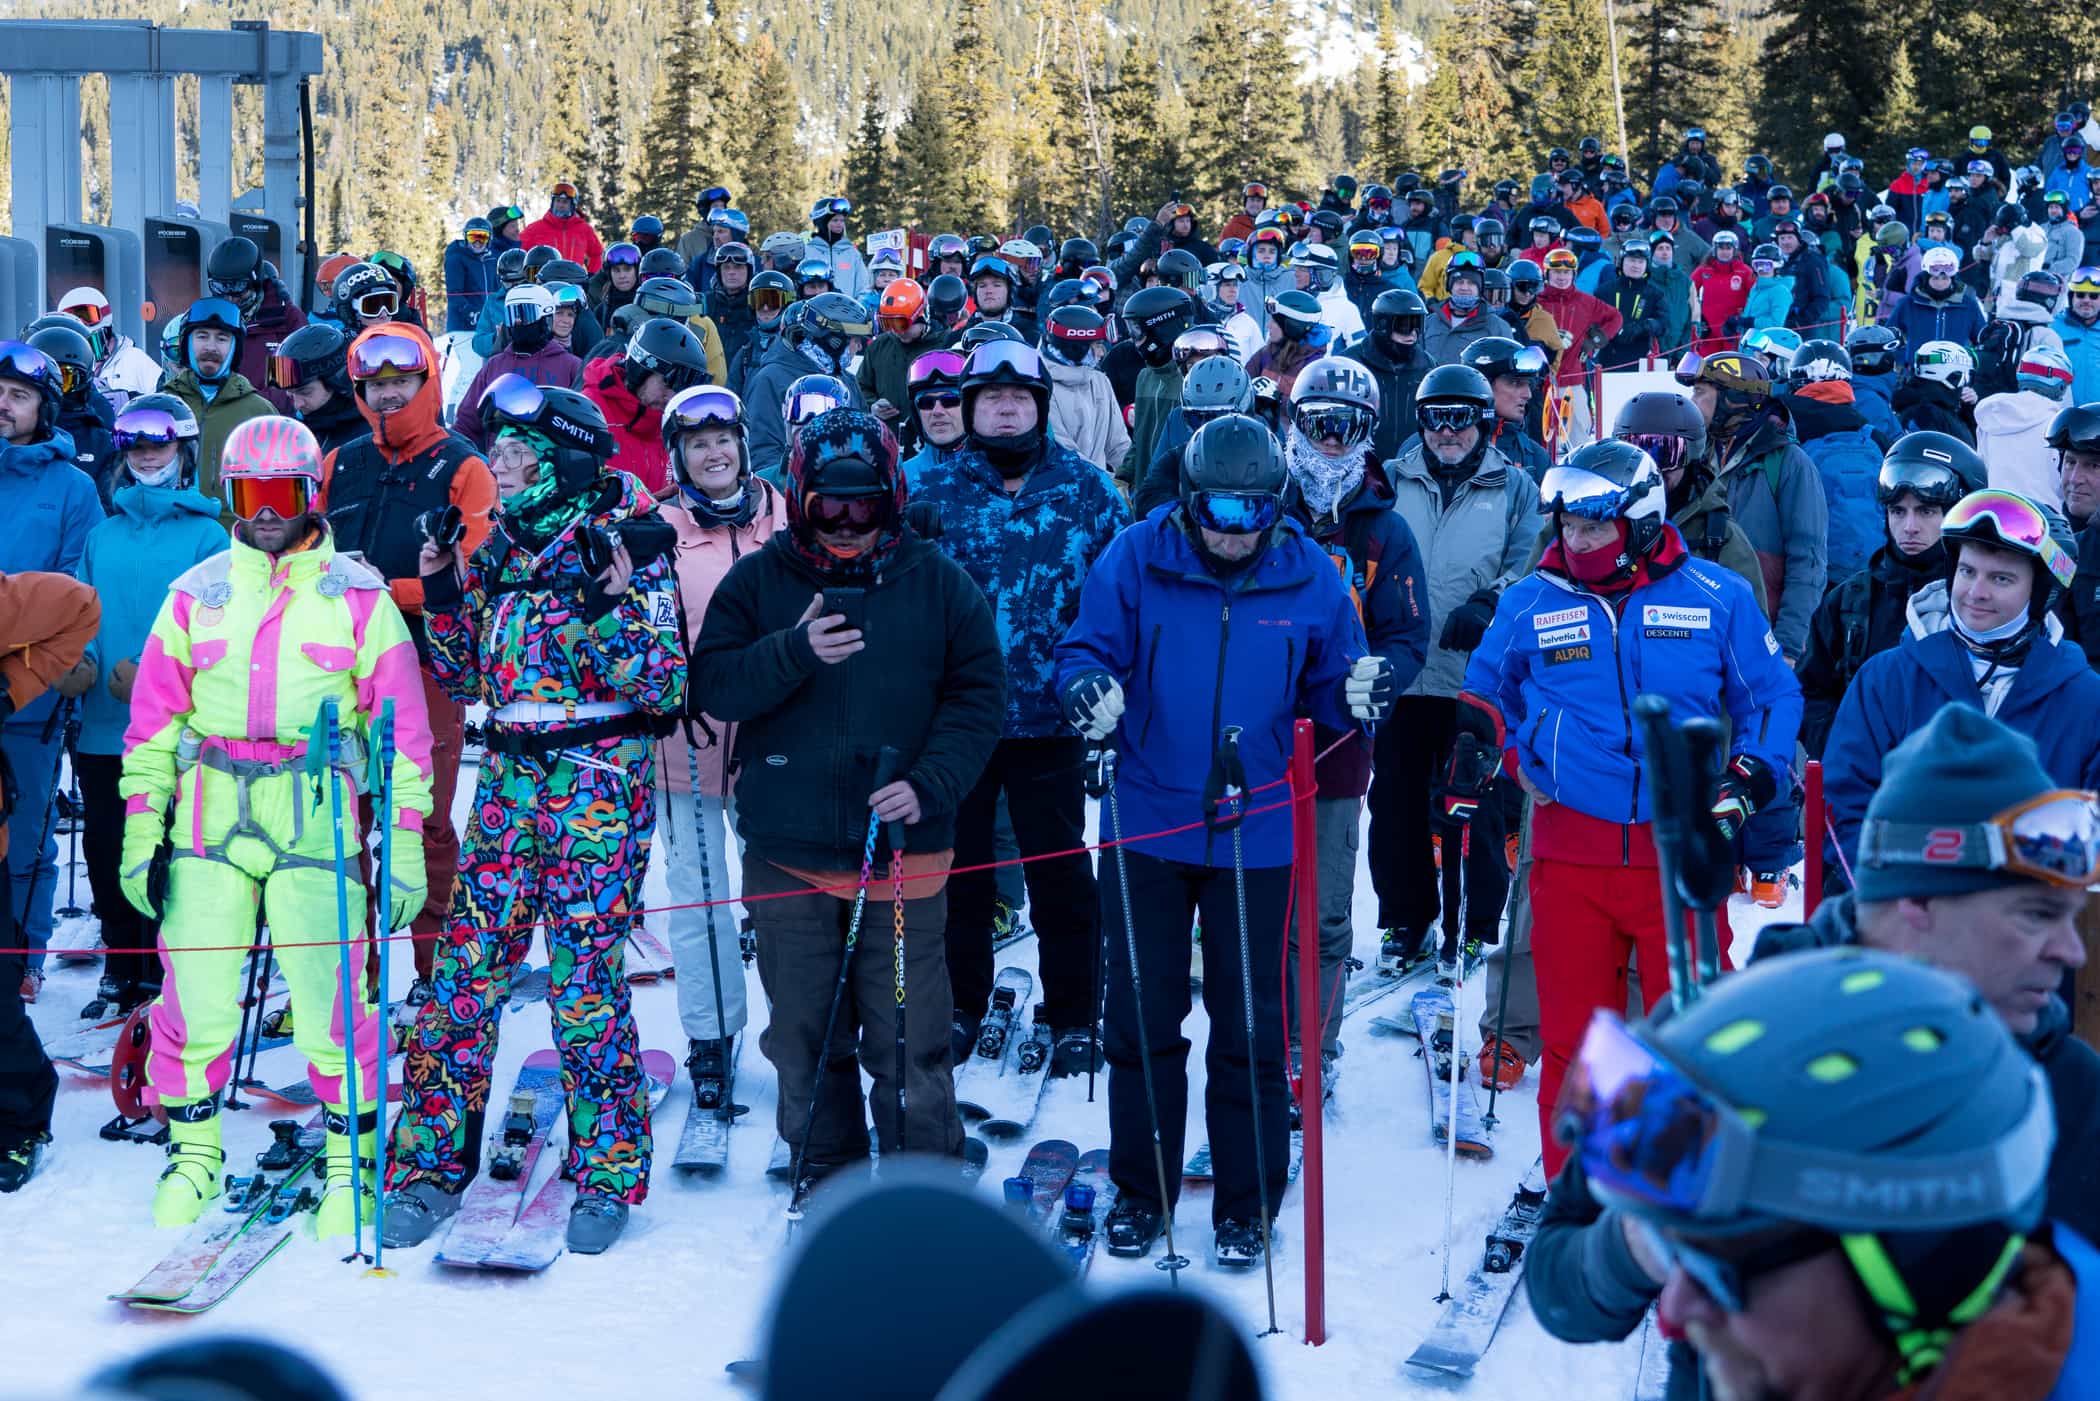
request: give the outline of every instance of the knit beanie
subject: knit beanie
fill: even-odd
[[[2020,804],[2061,787],[2042,765],[2033,739],[1965,703],[1950,703],[1887,754],[1881,784],[1868,805],[1855,874],[1858,900],[1868,903],[1964,894],[2016,884],[2027,878],[2003,871],[1964,866],[1937,866],[1916,860],[1888,862],[1875,859],[1877,823],[1900,824],[1911,829],[1972,827],[1983,824]],[[1891,843],[1899,849],[1930,850],[1929,841]]]

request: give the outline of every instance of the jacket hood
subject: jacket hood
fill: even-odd
[[[1854,404],[1850,385],[1837,383],[1829,385],[1808,385],[1805,389],[1835,389],[1844,391],[1844,400],[1828,399],[1803,392],[1785,395],[1786,406],[1796,425],[1798,438],[1804,441],[1832,433],[1855,430],[1866,425],[1865,417]]]
[[[190,401],[201,422],[207,410],[251,396],[260,397],[252,383],[237,370],[231,371],[220,382],[216,398],[208,401],[204,397],[201,383],[193,370],[185,367],[170,375],[161,385],[161,392],[171,393]],[[273,406],[268,412],[276,413]]]
[[[632,430],[647,411],[625,384],[623,361],[616,355],[590,361],[585,368],[584,381],[595,392],[610,426]]]
[[[0,440],[0,472],[27,475],[39,474],[51,464],[60,463],[72,466],[78,449],[71,435],[59,428],[54,428],[46,439],[25,445],[15,445]]]
[[[1055,384],[1075,387],[1088,383],[1090,375],[1099,373],[1098,369],[1093,367],[1064,365],[1045,356],[1043,362]]]
[[[2065,406],[2062,401],[2053,400],[2032,391],[2023,390],[1987,396],[1974,406],[1974,415],[1979,429],[1999,434],[2015,434],[2028,432],[2045,427]]]
[[[221,512],[219,503],[203,495],[193,487],[146,486],[134,480],[128,485],[117,488],[111,496],[118,514],[142,522],[161,521],[188,514],[216,520]]]
[[[448,436],[442,421],[442,376],[433,369],[411,402],[398,412],[383,417],[366,403],[361,395],[354,395],[356,408],[372,430],[374,442],[382,456],[395,463],[425,451]],[[378,335],[394,335],[412,339],[422,346],[428,364],[436,367],[440,361],[428,333],[419,326],[398,322],[386,322],[371,326],[352,341],[353,356],[356,346]]]

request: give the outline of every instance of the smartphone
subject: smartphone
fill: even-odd
[[[865,638],[865,590],[857,587],[831,587],[824,590],[824,613],[843,615],[846,628],[861,630]]]

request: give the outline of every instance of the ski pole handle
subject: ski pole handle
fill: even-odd
[[[908,769],[902,751],[892,746],[883,746],[879,751],[875,771],[875,786],[878,790],[902,778]],[[906,849],[905,824],[900,818],[885,821],[884,831],[892,854],[901,853]]]

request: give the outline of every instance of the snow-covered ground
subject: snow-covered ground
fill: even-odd
[[[0,1299],[8,1299],[5,1389],[25,1395],[73,1384],[94,1367],[169,1340],[219,1332],[269,1335],[316,1354],[362,1399],[410,1395],[531,1401],[617,1392],[638,1398],[735,1396],[722,1367],[755,1351],[773,1287],[785,1263],[785,1189],[764,1177],[775,1098],[770,1068],[755,1048],[742,1058],[739,1095],[754,1111],[734,1132],[730,1169],[719,1182],[689,1182],[663,1170],[616,1250],[600,1258],[564,1257],[541,1276],[509,1277],[448,1270],[430,1263],[430,1248],[388,1255],[394,1278],[373,1278],[300,1237],[214,1312],[194,1318],[131,1310],[104,1299],[146,1272],[170,1245],[148,1214],[159,1150],[96,1138],[112,1110],[105,1083],[65,1072],[46,1169],[20,1195],[0,1200]],[[1425,1077],[1412,1040],[1370,1032],[1369,1018],[1405,1007],[1397,996],[1358,1012],[1346,1025],[1339,1095],[1327,1118],[1327,1344],[1303,1347],[1302,1199],[1295,1187],[1283,1202],[1276,1277],[1279,1335],[1254,1344],[1273,1396],[1289,1401],[1335,1401],[1462,1390],[1483,1398],[1554,1394],[1556,1401],[1627,1401],[1637,1345],[1573,1348],[1543,1334],[1519,1291],[1493,1348],[1470,1384],[1424,1380],[1402,1364],[1438,1313],[1446,1160],[1429,1139]],[[1500,1103],[1495,1158],[1457,1164],[1451,1276],[1461,1278],[1539,1146],[1535,1070]],[[1035,1138],[1067,1137],[1086,1149],[1106,1145],[1106,1103],[1088,1103],[1084,1079],[1051,1083],[1032,1131],[1022,1140],[994,1144],[980,1192],[995,1194]],[[1267,1324],[1263,1276],[1226,1277],[1208,1265],[1208,1189],[1189,1189],[1178,1212],[1178,1245],[1198,1262],[1183,1279],[1223,1301],[1255,1334]],[[47,1039],[71,1029],[99,974],[85,969],[54,970],[33,1015]],[[683,1054],[671,984],[634,990],[644,1044]],[[543,1006],[507,1018],[496,1074],[499,1095],[525,1054],[551,1044]],[[244,1164],[267,1140],[267,1108],[225,1116],[229,1163]],[[1088,1287],[1105,1291],[1160,1283],[1153,1265],[1098,1254]],[[1800,915],[1798,891],[1775,916],[1738,899],[1732,909],[1740,957],[1758,925]],[[1374,912],[1367,871],[1358,873],[1357,956],[1375,956]],[[682,1080],[658,1122],[657,1143],[667,1156],[690,1099]],[[261,1073],[274,1084],[301,1078],[295,1050],[266,1052]],[[1190,1021],[1192,1076],[1200,1076],[1206,1025],[1200,1004]],[[1476,979],[1459,1023],[1470,1047],[1482,987]],[[908,1260],[877,1288],[917,1291]],[[92,940],[91,918],[61,929],[61,945]],[[1009,949],[1001,961],[1035,967],[1032,938]],[[1201,1094],[1191,1091],[1190,1147],[1202,1141]],[[667,903],[659,862],[646,892],[651,906]],[[754,971],[749,978],[754,1019],[765,1009]],[[472,769],[462,774],[459,810],[471,799]],[[810,1319],[811,1345],[823,1346],[824,1320]],[[924,1289],[932,1308],[953,1282]],[[409,973],[397,959],[397,995]]]

